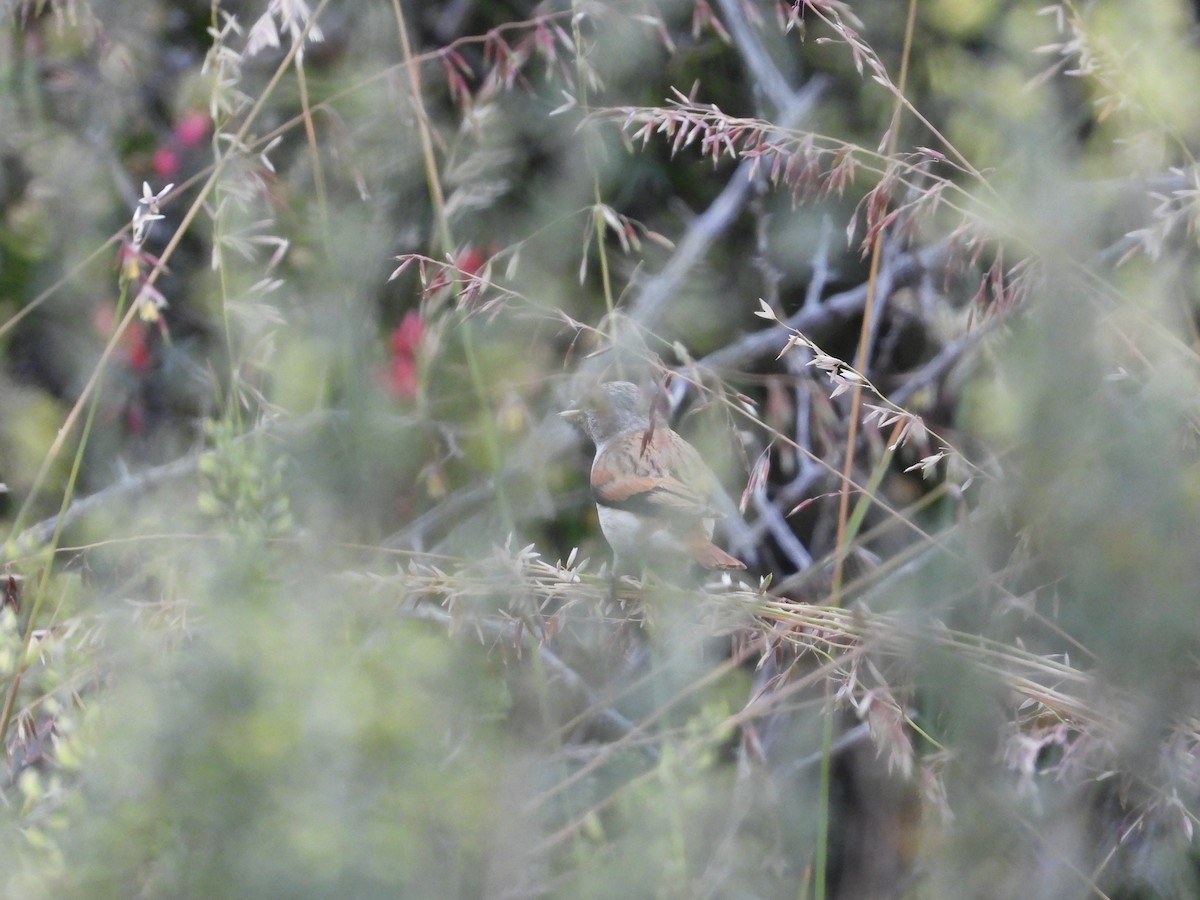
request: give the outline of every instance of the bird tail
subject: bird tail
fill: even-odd
[[[709,569],[746,569],[746,564],[721,549],[709,541],[703,542],[696,542],[689,548],[693,557],[698,564]]]

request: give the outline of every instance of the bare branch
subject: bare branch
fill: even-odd
[[[702,260],[718,237],[728,229],[745,204],[754,183],[755,160],[749,159],[741,162],[721,193],[705,211],[694,219],[671,258],[660,272],[647,281],[631,305],[630,316],[646,330],[657,330],[666,319],[686,277]],[[813,106],[826,85],[823,80],[813,78],[781,113],[778,127],[783,129],[793,128]]]
[[[758,35],[750,25],[746,14],[739,6],[738,0],[716,0],[734,43],[751,73],[755,83],[778,112],[783,113],[793,105],[796,95],[768,53]]]
[[[172,485],[184,483],[196,473],[203,452],[195,452],[121,480],[86,497],[75,500],[61,516],[63,529],[71,527],[96,510],[141,498]],[[344,413],[332,411],[320,411],[295,420],[269,420],[235,439],[236,444],[266,436],[291,440],[346,417]],[[51,540],[59,523],[60,515],[54,515],[24,530],[13,543],[17,547],[39,546]]]
[[[768,355],[777,355],[794,329],[818,339],[863,311],[869,286],[865,283],[833,296],[816,308],[802,307],[784,323],[750,333],[698,360],[700,365],[716,371],[729,370],[744,367]],[[895,289],[913,284],[926,272],[944,263],[950,248],[946,240],[919,250],[898,254],[888,267],[891,287]]]

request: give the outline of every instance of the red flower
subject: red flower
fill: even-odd
[[[211,126],[211,120],[206,112],[195,110],[186,114],[176,125],[173,132],[173,139],[184,148],[190,148],[196,146],[208,136]]]
[[[456,266],[464,273],[471,276],[477,275],[489,258],[491,254],[474,245],[469,245],[460,252],[455,261]]]
[[[495,251],[493,246],[485,249],[469,243],[455,255],[453,263],[439,269],[427,288],[426,293],[433,293],[453,283],[462,285],[468,290],[475,288],[474,279],[482,270]]]
[[[387,375],[387,385],[392,394],[398,398],[416,397],[419,381],[419,371],[417,361],[417,355],[423,336],[424,327],[421,315],[415,311],[409,311],[391,333],[389,340],[389,345],[392,355]]]
[[[124,348],[128,365],[134,372],[145,373],[150,367],[152,359],[148,330],[145,323],[137,320],[131,322],[123,341]]]
[[[423,336],[423,321],[419,312],[409,311],[392,332],[390,339],[390,346],[394,355],[403,353],[412,354],[418,348]]]
[[[416,396],[418,387],[417,367],[415,361],[406,357],[397,357],[392,360],[388,374],[388,387],[396,398],[410,398]]]
[[[168,180],[176,177],[180,169],[179,153],[170,147],[159,147],[154,152],[152,158],[152,166],[156,175],[163,180]]]
[[[195,110],[186,114],[176,123],[167,142],[155,150],[152,157],[152,165],[155,172],[162,179],[172,179],[178,175],[182,166],[181,160],[184,152],[196,148],[211,132],[212,121],[206,112]]]

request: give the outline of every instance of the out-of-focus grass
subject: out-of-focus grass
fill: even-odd
[[[9,527],[119,318],[115,253],[73,269],[127,223],[142,184],[197,179],[165,207],[132,282],[139,287],[190,209],[196,214],[156,285],[170,305],[114,343],[83,465],[82,491],[114,490],[51,547],[10,543],[0,581],[0,690],[10,701],[0,812],[0,867],[14,896],[112,896],[851,896],[873,859],[892,893],[932,897],[1189,896],[1194,892],[1197,446],[1192,160],[1195,55],[1180,4],[1058,3],[1049,16],[993,3],[922,5],[907,98],[950,143],[904,114],[894,157],[876,151],[896,97],[853,65],[857,39],[892,73],[901,50],[893,2],[805,9],[803,44],[766,10],[755,26],[797,83],[821,72],[828,92],[799,129],[779,133],[745,63],[692,3],[543,10],[519,22],[484,4],[454,25],[452,4],[403,10],[421,51],[422,103],[411,102],[392,8],[322,6],[323,41],[305,47],[303,92],[287,47],[243,57],[244,35],[227,27],[213,57],[207,7],[23,5],[8,34],[0,143],[0,312],[14,317],[66,272],[72,274],[4,335],[0,462]],[[680,424],[732,485],[772,441],[763,498],[779,521],[755,531],[761,574],[793,575],[778,530],[801,533],[818,562],[800,590],[695,592],[608,584],[584,480],[585,459],[552,424],[576,374],[596,378],[623,313],[694,229],[737,163],[718,141],[715,165],[697,151],[731,122],[762,134],[795,168],[767,179],[679,283],[659,324],[622,345],[622,365],[715,389]],[[785,344],[716,373],[687,363],[766,324],[752,315],[764,296],[783,315],[852,288],[869,278],[858,241],[876,189],[896,178],[881,208],[913,211],[922,191],[941,191],[938,211],[908,223],[921,242],[957,237],[949,263],[884,297],[867,376],[889,396],[955,340],[994,328],[899,411],[927,420],[881,467],[891,429],[865,426],[857,484],[884,472],[836,606],[825,603],[847,408],[830,395],[829,372],[849,385],[858,323],[827,322],[823,370]],[[56,511],[73,457],[70,435],[21,525]],[[691,145],[651,128],[645,150],[629,150],[617,133],[635,105],[646,120],[697,130]],[[928,487],[905,469],[936,453],[940,498],[920,514],[901,511]],[[179,122],[217,98],[214,134],[183,148]],[[138,481],[178,454],[194,461],[160,483]],[[840,191],[829,187],[835,159],[862,167]],[[428,163],[447,202],[442,222],[429,204]],[[817,471],[805,496],[781,498],[810,465]],[[222,172],[198,206],[196,191],[219,158]],[[300,119],[307,91],[317,157]],[[259,117],[238,142],[242,117],[261,99]],[[829,826],[829,877],[815,861]],[[166,178],[164,149],[184,167]],[[663,103],[693,87],[695,104]]]

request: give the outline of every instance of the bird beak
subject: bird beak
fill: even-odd
[[[575,425],[581,425],[585,416],[583,409],[567,409],[558,414],[568,422]]]

